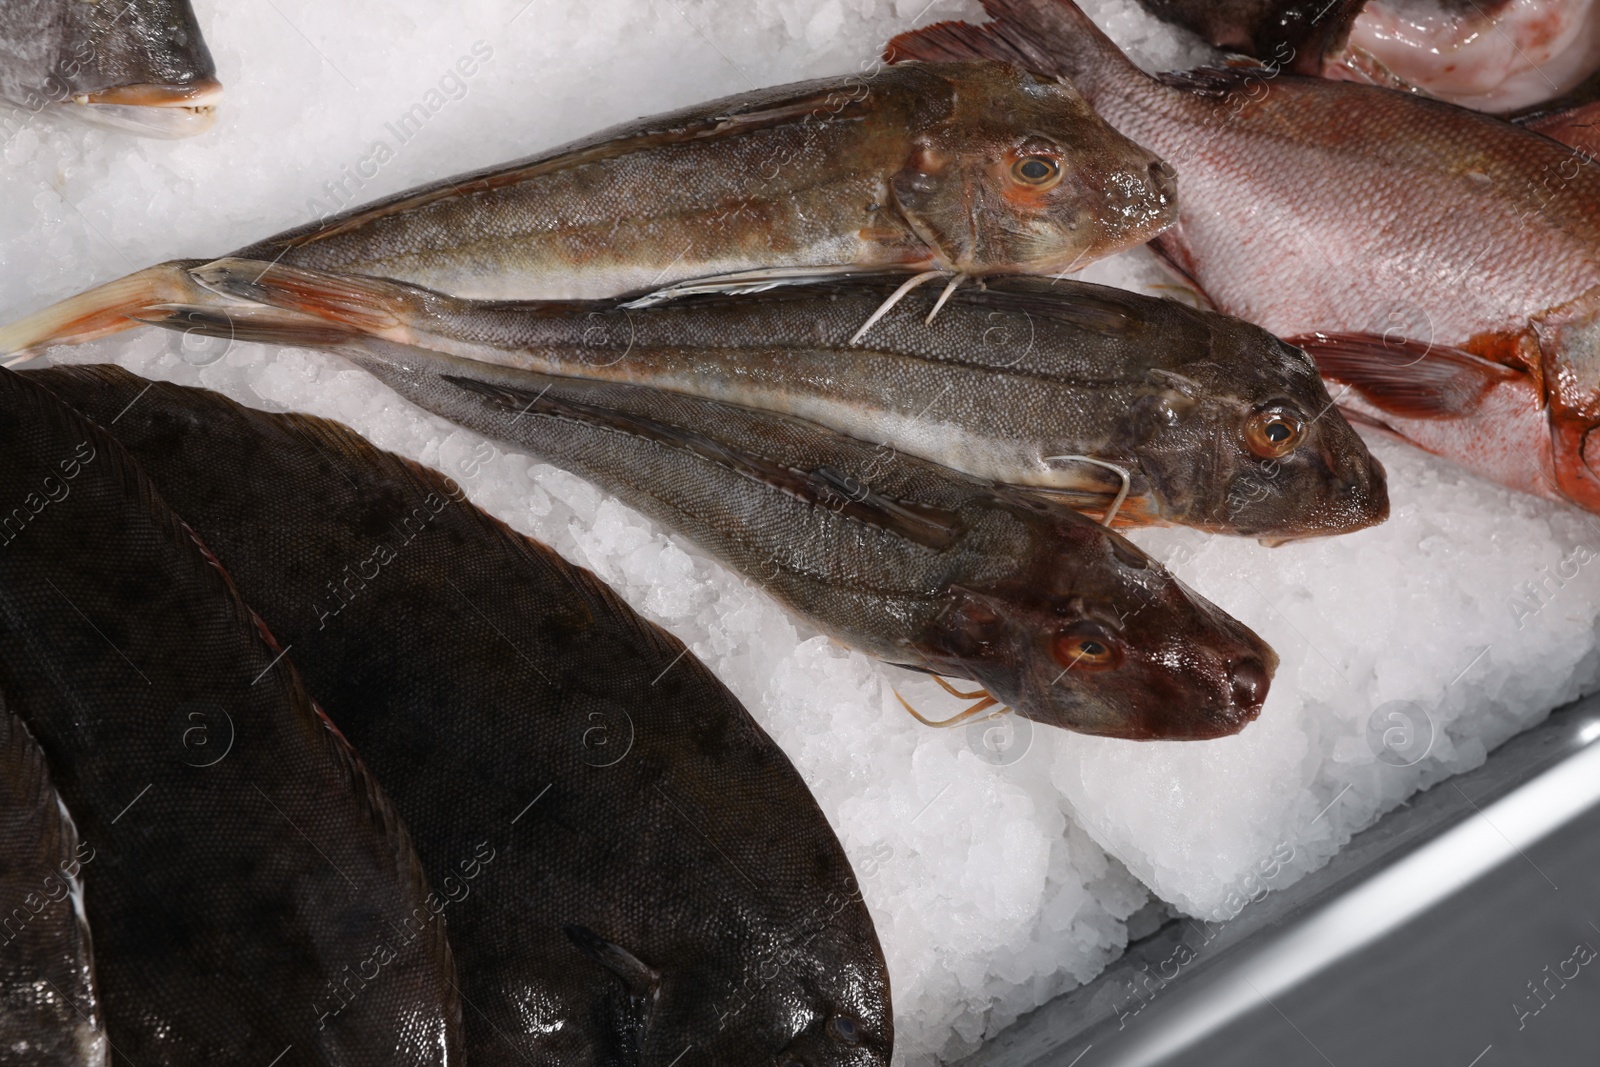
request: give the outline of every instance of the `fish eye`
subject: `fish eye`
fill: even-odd
[[[1011,172],[1014,179],[1020,184],[1040,189],[1047,188],[1059,182],[1061,175],[1060,162],[1052,155],[1037,153],[1031,153],[1017,159],[1012,165]]]
[[[1245,443],[1251,452],[1262,459],[1277,459],[1287,454],[1300,444],[1305,435],[1305,422],[1297,415],[1278,408],[1255,413],[1245,426]]]
[[[860,1040],[860,1028],[855,1020],[847,1016],[840,1015],[833,1018],[830,1022],[830,1031],[836,1038],[849,1045],[857,1045]]]
[[[1104,670],[1119,666],[1122,661],[1121,645],[1096,623],[1079,623],[1059,633],[1053,642],[1053,653],[1058,663],[1068,670]]]

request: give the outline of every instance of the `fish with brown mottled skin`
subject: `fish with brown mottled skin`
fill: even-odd
[[[1148,240],[1176,217],[1171,174],[1155,156],[1110,129],[1068,83],[988,61],[889,68],[866,76],[774,87],[630,124],[528,159],[438,182],[257,242],[238,255],[310,268],[380,276],[473,299],[559,299],[613,296],[711,275],[898,268],[980,275],[1007,272],[1064,272]],[[61,302],[0,331],[0,355],[9,356],[128,329],[141,308],[185,300],[189,261],[158,265]]]
[[[1132,739],[1206,739],[1235,733],[1257,717],[1278,658],[1254,632],[1184,587],[1158,563],[1120,536],[1048,498],[973,478],[788,416],[632,385],[539,375],[403,345],[329,324],[322,342],[421,407],[580,475],[694,542],[832,637],[887,662],[981,684],[988,706],[1000,702],[1037,721],[1075,731]],[[280,343],[304,343],[299,332],[287,340],[269,316],[300,315],[268,308],[245,321],[202,307],[162,320],[163,326]]]
[[[911,294],[857,346],[847,339],[895,287],[898,279],[861,279],[778,289],[758,295],[706,295],[638,309],[611,302],[517,304],[461,301],[414,287],[247,261],[222,260],[190,272],[206,288],[224,296],[263,303],[461,357],[552,374],[638,384],[791,415],[985,479],[1051,492],[1074,506],[1131,523],[1169,522],[1277,540],[1354,530],[1383,521],[1388,509],[1384,472],[1333,405],[1307,356],[1241,320],[1117,289],[1062,280],[1009,278],[957,293],[931,325],[924,320],[936,298],[926,290]]]

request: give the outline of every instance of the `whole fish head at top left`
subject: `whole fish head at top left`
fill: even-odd
[[[179,138],[199,133],[212,125],[221,91],[214,63],[189,0],[112,0],[90,4],[77,0],[7,0],[0,8],[0,96],[33,111],[66,115],[97,125],[157,138]]]
[[[954,105],[941,122],[915,132],[907,166],[891,179],[891,193],[906,222],[936,253],[935,267],[961,273],[1063,273],[1147,241],[1176,222],[1176,174],[1164,161],[1110,127],[1069,83],[992,61],[928,65],[951,83]]]
[[[999,490],[1017,516],[1033,528],[1019,567],[1002,578],[952,590],[949,606],[918,643],[925,670],[979,682],[989,697],[1031,720],[1080,733],[1130,740],[1205,741],[1238,733],[1259,715],[1279,660],[1272,648],[1248,627],[1185,586],[1162,565],[1120,535],[1057,504],[1021,492]]]

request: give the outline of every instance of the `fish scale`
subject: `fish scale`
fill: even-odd
[[[452,481],[374,447],[341,426],[305,416],[261,414],[209,392],[142,380],[116,367],[71,367],[30,375],[115,432],[227,564],[236,581],[287,643],[308,684],[396,799],[445,907],[467,1010],[468,1055],[473,1064],[640,1064],[783,1063],[800,1056],[815,1067],[886,1066],[893,1045],[887,974],[872,924],[835,836],[786,757],[708,670],[674,638],[634,614],[595,578],[474,509]],[[636,1035],[632,989],[580,947],[584,944],[625,972],[628,959],[656,972],[649,1022]],[[854,1026],[854,1044],[831,1035],[836,1017]]]
[[[81,872],[109,1043],[116,1063],[175,1066],[222,1063],[449,1065],[460,1061],[459,1011],[453,967],[441,924],[429,921],[427,885],[409,841],[373,780],[307,697],[297,675],[207,555],[117,444],[31,380],[0,373],[0,543],[0,687],[37,738],[83,842],[96,854]],[[349,1009],[329,1017],[313,1007],[335,980],[358,990]]]

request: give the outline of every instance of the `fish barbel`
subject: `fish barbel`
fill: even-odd
[[[76,829],[53,784],[42,752],[21,720],[0,703],[0,898],[5,907],[0,945],[0,1063],[46,1067],[105,1067],[108,1054],[89,928],[82,907],[81,869],[94,858],[94,848],[79,840]]]
[[[292,654],[309,687],[393,798],[444,906],[464,999],[468,1063],[498,1067],[534,1063],[586,1067],[622,1063],[653,1067],[804,1062],[814,1067],[888,1067],[893,1044],[888,978],[871,919],[833,831],[788,759],[709,670],[676,639],[638,616],[592,575],[476,510],[455,481],[376,448],[345,427],[315,417],[261,413],[210,392],[141,379],[116,366],[71,366],[27,374],[111,431],[201,535]]]
[[[985,0],[998,21],[979,26],[943,24],[899,38],[890,45],[894,56],[941,58],[1002,55],[1024,66],[1068,76],[1113,125],[1163,154],[1178,169],[1184,190],[1179,222],[1158,245],[1224,311],[1248,319],[1306,349],[1329,377],[1406,416],[1449,422],[1479,411],[1430,405],[1479,395],[1507,371],[1544,413],[1541,439],[1529,439],[1526,423],[1475,422],[1471,450],[1445,454],[1507,484],[1600,510],[1600,439],[1588,442],[1600,416],[1600,173],[1569,147],[1491,116],[1380,87],[1248,70],[1202,70],[1156,79],[1137,69],[1069,0]],[[1395,368],[1444,349],[1467,354],[1477,386],[1401,398],[1390,388]]]
[[[31,380],[5,372],[0,382],[0,686],[45,753],[55,785],[94,858],[80,867],[108,1040],[119,1061],[179,1066],[239,1063],[381,1067],[460,1063],[460,1009],[449,950],[416,855],[387,798],[306,694],[291,664],[235,592],[222,568],[171,511],[117,443]],[[349,1000],[326,1005],[337,989]]]
[[[582,476],[701,547],[839,641],[890,663],[981,684],[987,704],[1003,703],[1035,721],[1081,732],[1131,739],[1203,739],[1234,734],[1259,714],[1278,657],[1254,632],[1187,589],[1155,561],[1118,535],[1048,498],[978,480],[787,416],[632,385],[554,377],[462,359],[350,331],[342,342],[331,335],[320,343],[368,371],[414,404]],[[284,341],[263,318],[245,325],[203,307],[160,323],[169,329],[218,331],[241,339]]]
[[[522,161],[450,178],[257,242],[236,255],[295,266],[384,277],[471,299],[560,299],[614,296],[706,276],[899,268],[971,274],[1068,271],[1147,240],[1176,217],[1171,173],[1154,155],[1111,130],[1070,85],[989,60],[886,69],[869,75],[771,88],[632,123]],[[161,264],[81,294],[0,330],[0,357],[94,337],[135,326],[126,310],[184,299],[190,260]]]
[[[757,295],[693,296],[638,309],[612,302],[523,304],[471,302],[376,279],[318,273],[249,261],[223,260],[190,272],[208,290],[356,327],[380,337],[484,362],[557,375],[638,384],[791,415],[982,478],[1060,494],[1066,503],[1104,515],[1126,490],[1116,516],[1132,523],[1167,522],[1273,539],[1355,530],[1382,521],[1388,509],[1383,470],[1335,408],[1309,358],[1266,332],[1236,319],[1117,289],[1062,280],[1010,277],[956,293],[932,326],[923,321],[936,297],[928,290],[912,293],[858,346],[848,339],[899,282],[865,278],[777,289]]]
[[[188,0],[7,0],[0,8],[0,98],[32,113],[58,114],[151,137],[173,138],[194,135],[212,126],[221,91],[214,64]],[[0,129],[15,121],[0,115]]]

